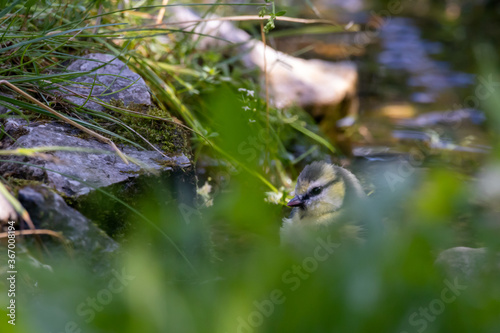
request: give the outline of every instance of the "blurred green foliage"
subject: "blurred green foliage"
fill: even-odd
[[[271,187],[285,196],[290,188],[288,174],[296,177],[292,146],[298,143],[307,147],[317,145],[320,152],[327,150],[310,136],[300,134],[288,125],[292,121],[317,133],[309,117],[297,110],[285,111],[271,109],[268,115],[261,97],[249,101],[246,91],[238,91],[242,86],[258,96],[259,90],[245,77],[232,76],[237,83],[223,84],[219,81],[229,70],[214,54],[200,54],[181,39],[170,52],[156,52],[164,46],[149,39],[131,38],[119,52],[100,36],[94,35],[71,41],[97,51],[106,45],[118,53],[126,53],[135,69],[145,77],[155,93],[160,105],[209,138],[209,144],[198,136],[193,139],[196,160],[208,156],[217,159],[216,172],[206,171],[212,176],[219,175],[212,193],[213,205],[207,208],[193,203],[195,213],[188,222],[175,204],[159,207],[150,203],[162,201],[162,190],[153,188],[137,206],[157,228],[130,214],[128,222],[136,226],[123,244],[121,255],[105,279],[99,279],[78,264],[78,258],[45,257],[43,262],[53,270],[37,268],[28,263],[19,267],[19,271],[16,326],[8,325],[6,317],[7,296],[5,280],[0,282],[0,331],[5,332],[238,332],[417,332],[494,333],[500,331],[500,277],[497,259],[493,254],[486,265],[493,268],[469,280],[447,276],[435,266],[434,260],[443,249],[463,245],[462,230],[456,228],[461,216],[468,216],[468,245],[488,247],[492,253],[500,250],[495,209],[473,205],[477,189],[454,171],[440,165],[421,177],[408,177],[394,190],[380,193],[358,211],[367,225],[366,243],[359,246],[331,242],[326,235],[307,250],[295,251],[279,247],[278,230],[282,219],[288,212],[266,201],[265,193]],[[31,19],[25,23],[44,27],[36,33],[41,35],[59,21],[60,27],[93,15],[101,3],[108,10],[115,10],[116,2],[82,2],[72,3],[37,2],[24,5],[35,9],[39,22]],[[491,128],[499,127],[497,93],[487,109]],[[175,72],[185,57],[189,57],[192,72]],[[186,256],[180,256],[164,235],[173,239]],[[492,73],[496,66],[479,67],[482,73]],[[14,6],[10,12],[29,12],[28,8]],[[490,51],[489,63],[498,62],[497,54]],[[206,72],[198,63],[218,70]],[[136,6],[145,6],[153,2],[141,1]],[[384,180],[382,173],[370,177]],[[166,70],[160,63],[173,65]],[[480,55],[475,62],[484,65]],[[497,155],[490,158],[497,164]],[[123,20],[137,19],[131,15]],[[32,71],[38,71],[34,61]],[[490,144],[498,148],[494,139]],[[207,240],[199,232],[208,234]]]

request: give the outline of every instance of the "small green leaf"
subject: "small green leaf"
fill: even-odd
[[[286,14],[286,10],[281,10],[283,11],[280,11],[276,13],[275,12],[275,16],[282,16]]]

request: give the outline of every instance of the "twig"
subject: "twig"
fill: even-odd
[[[52,230],[46,229],[35,229],[33,230],[18,230],[14,231],[14,232],[16,236],[33,235],[49,235],[56,238],[60,239],[62,243],[66,242],[66,238],[63,237],[61,232],[56,232]],[[8,232],[4,232],[0,233],[0,239],[3,238],[8,238]]]
[[[263,22],[261,22],[261,36],[264,49],[263,54],[264,80],[265,78],[265,88],[266,108],[266,114],[267,126],[269,132],[269,100],[268,79],[267,62],[266,51],[267,43],[266,41],[264,29]]]
[[[176,22],[165,22],[156,25],[177,25],[193,23],[197,23],[215,21],[250,21],[254,20],[259,21],[266,21],[272,18],[268,15],[263,16],[253,15],[244,15],[240,16],[217,17],[204,19],[192,20]],[[320,19],[303,19],[284,16],[278,16],[273,18],[274,20],[298,23],[309,24],[327,24],[337,26],[340,24],[330,20]]]
[[[38,241],[41,241],[39,235],[47,235],[51,236],[60,240],[70,257],[73,258],[73,252],[71,246],[68,245],[68,240],[63,236],[62,232],[58,232],[48,229],[36,229],[32,230],[18,230],[14,231],[15,236],[20,236],[35,235]],[[0,235],[0,239],[8,238],[8,232],[2,232]],[[46,252],[50,254],[48,250],[42,242],[42,244]]]
[[[269,100],[268,77],[267,62],[266,51],[267,43],[265,35],[264,26],[263,21],[260,22],[261,30],[261,35],[263,46],[263,63],[265,91],[266,105],[266,127],[267,137],[269,138],[270,133],[269,114]],[[267,166],[267,155],[268,157],[267,153],[265,158],[266,164]],[[266,147],[269,141],[267,139],[266,142]]]
[[[166,7],[161,7],[163,8],[160,8],[156,21],[157,25],[158,24],[162,23],[164,15],[165,15]],[[162,2],[162,6],[167,6],[169,0],[163,0]]]
[[[99,27],[100,23],[101,24],[103,7],[102,3],[100,3],[98,9],[98,16],[96,20],[96,25],[93,30],[93,34],[97,34]]]

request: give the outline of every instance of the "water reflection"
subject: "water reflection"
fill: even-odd
[[[474,84],[474,75],[459,72],[451,70],[449,64],[445,62],[432,59],[430,55],[442,53],[443,49],[441,43],[428,41],[422,38],[420,29],[414,24],[412,20],[407,18],[398,17],[392,18],[389,24],[384,25],[380,34],[382,50],[378,56],[378,63],[388,69],[401,71],[409,76],[407,80],[407,85],[416,88],[418,91],[413,92],[410,97],[413,102],[422,103],[431,103],[436,101],[438,96],[445,90],[450,88],[467,86]]]

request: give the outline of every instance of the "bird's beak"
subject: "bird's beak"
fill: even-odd
[[[303,205],[303,201],[297,196],[296,196],[287,203],[287,206],[292,207],[300,206]]]

